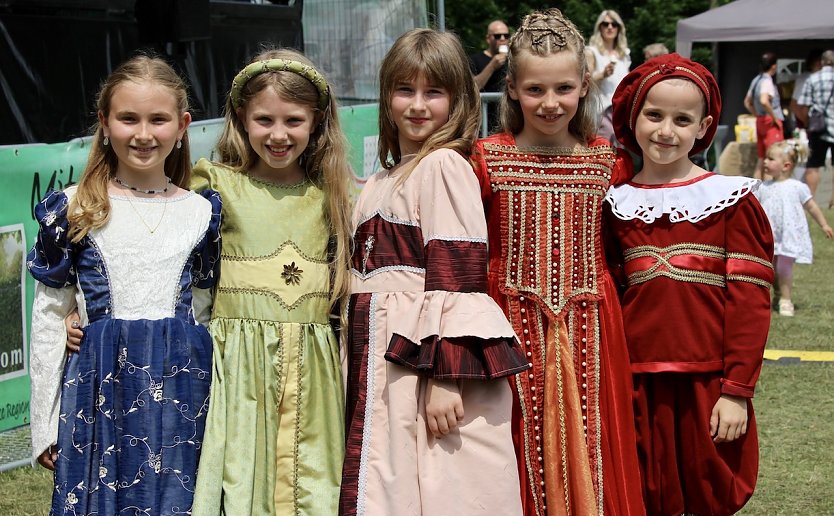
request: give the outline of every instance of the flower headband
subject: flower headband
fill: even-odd
[[[233,81],[230,96],[233,106],[238,109],[242,103],[241,92],[246,83],[254,77],[262,73],[284,71],[291,72],[303,77],[311,82],[318,89],[319,99],[319,109],[325,110],[330,100],[329,87],[324,77],[312,66],[296,61],[284,59],[270,59],[254,62],[247,66],[237,74]]]

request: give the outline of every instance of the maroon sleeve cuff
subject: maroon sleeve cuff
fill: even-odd
[[[425,291],[439,290],[451,292],[471,292],[486,293],[487,246],[485,242],[453,241],[434,239],[427,244],[425,251],[426,258]]]
[[[754,386],[748,385],[723,378],[720,380],[721,384],[721,393],[726,395],[750,398],[754,397]]]
[[[440,338],[436,335],[425,338],[418,344],[398,334],[393,334],[384,358],[389,361],[437,379],[482,379],[487,380],[514,375],[531,367],[520,352],[515,338],[505,338],[485,339],[474,337]]]

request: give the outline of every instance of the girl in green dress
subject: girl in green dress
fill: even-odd
[[[199,466],[193,514],[326,515],[337,513],[344,446],[343,388],[337,340],[329,322],[329,315],[347,293],[352,175],[346,159],[346,141],[339,127],[335,98],[328,83],[306,58],[293,50],[265,51],[239,73],[233,82],[226,107],[224,131],[217,145],[219,164],[201,159],[194,168],[194,190],[213,189],[223,195],[222,254],[221,275],[211,297],[210,331],[214,342],[213,377],[207,427]]]

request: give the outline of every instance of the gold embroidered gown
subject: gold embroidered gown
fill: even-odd
[[[610,184],[623,181],[630,175],[606,140],[598,138],[582,149],[523,149],[516,146],[513,135],[502,132],[477,142],[474,167],[481,183],[489,233],[488,292],[504,310],[521,341],[532,369],[513,377],[515,401],[513,427],[525,515],[622,515],[643,514],[631,395],[632,385],[621,312],[615,287],[605,264],[601,238],[602,200]]]
[[[326,515],[337,513],[344,447],[343,389],[338,345],[328,321],[329,273],[327,262],[328,226],[325,220],[325,198],[322,191],[310,182],[287,187],[266,183],[201,159],[194,169],[193,189],[213,188],[224,195],[221,272],[215,293],[209,329],[214,341],[214,362],[210,406],[198,477],[193,514]]]

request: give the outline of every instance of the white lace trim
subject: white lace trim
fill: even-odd
[[[430,241],[435,240],[458,242],[465,242],[480,243],[487,244],[487,238],[483,237],[457,236],[452,236],[432,234],[424,239],[424,244],[427,245]]]
[[[629,184],[625,184],[610,188],[604,199],[610,204],[615,216],[622,220],[638,219],[648,224],[667,214],[671,223],[686,221],[694,223],[734,205],[747,194],[757,189],[760,181],[752,178],[723,176],[715,174],[695,182],[676,186],[671,185],[658,188],[641,188]]]
[[[374,211],[361,217],[356,225],[357,227],[363,224],[378,215],[383,219],[391,223],[404,225],[408,226],[419,227],[419,223],[415,221],[400,219],[392,215],[384,213],[378,209]]]
[[[357,500],[357,516],[364,516],[365,509],[368,469],[368,457],[372,433],[373,408],[375,400],[375,359],[376,337],[376,313],[377,294],[372,294],[369,305],[369,325],[368,356],[366,376],[366,402],[364,414],[362,442],[358,477]]]
[[[164,197],[137,197],[112,193],[107,193],[110,199],[130,202],[147,203],[171,203],[185,200],[197,194],[192,191],[187,191],[186,193],[173,197],[166,198]]]
[[[368,273],[364,274],[360,271],[354,268],[351,268],[350,272],[354,275],[363,280],[364,280],[385,272],[400,271],[412,272],[418,274],[425,274],[426,270],[424,268],[402,265],[398,265],[394,266],[387,266],[376,269]]]

